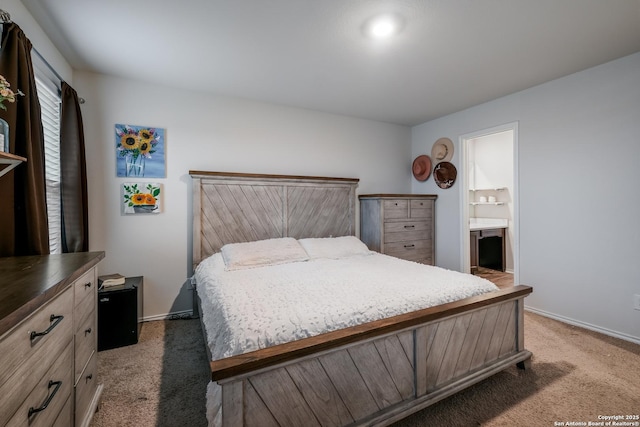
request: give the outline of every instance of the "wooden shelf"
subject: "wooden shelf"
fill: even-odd
[[[469,190],[473,192],[480,191],[503,191],[507,189],[507,187],[500,187],[496,188],[476,188],[478,189],[470,188]]]
[[[0,177],[7,173],[20,164],[27,161],[26,158],[9,153],[5,152],[0,152]]]

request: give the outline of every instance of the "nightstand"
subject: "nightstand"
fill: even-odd
[[[141,326],[143,295],[142,291],[143,285],[143,276],[125,278],[125,284],[101,289],[98,292],[98,351],[136,344],[138,340]]]

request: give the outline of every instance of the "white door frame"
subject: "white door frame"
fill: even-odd
[[[469,216],[469,169],[468,165],[469,157],[469,141],[478,138],[497,133],[513,130],[513,184],[514,192],[512,200],[513,202],[513,221],[514,243],[513,247],[514,273],[514,283],[519,283],[519,193],[518,150],[518,122],[512,122],[506,124],[465,134],[459,137],[459,145],[461,148],[461,168],[462,168],[460,200],[461,212],[461,242],[460,246],[461,250],[461,271],[468,273],[470,272],[470,239]]]

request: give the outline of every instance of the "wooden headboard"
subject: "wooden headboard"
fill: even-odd
[[[272,175],[195,171],[189,171],[193,184],[193,265],[215,253],[225,244],[259,240],[280,237],[304,238],[355,235],[356,199],[355,192],[359,179]]]

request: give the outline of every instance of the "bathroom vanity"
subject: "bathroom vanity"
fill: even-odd
[[[506,259],[505,245],[506,233],[508,222],[506,219],[482,218],[470,218],[470,261],[471,273],[475,274],[479,267],[486,267],[494,270],[505,271]]]

